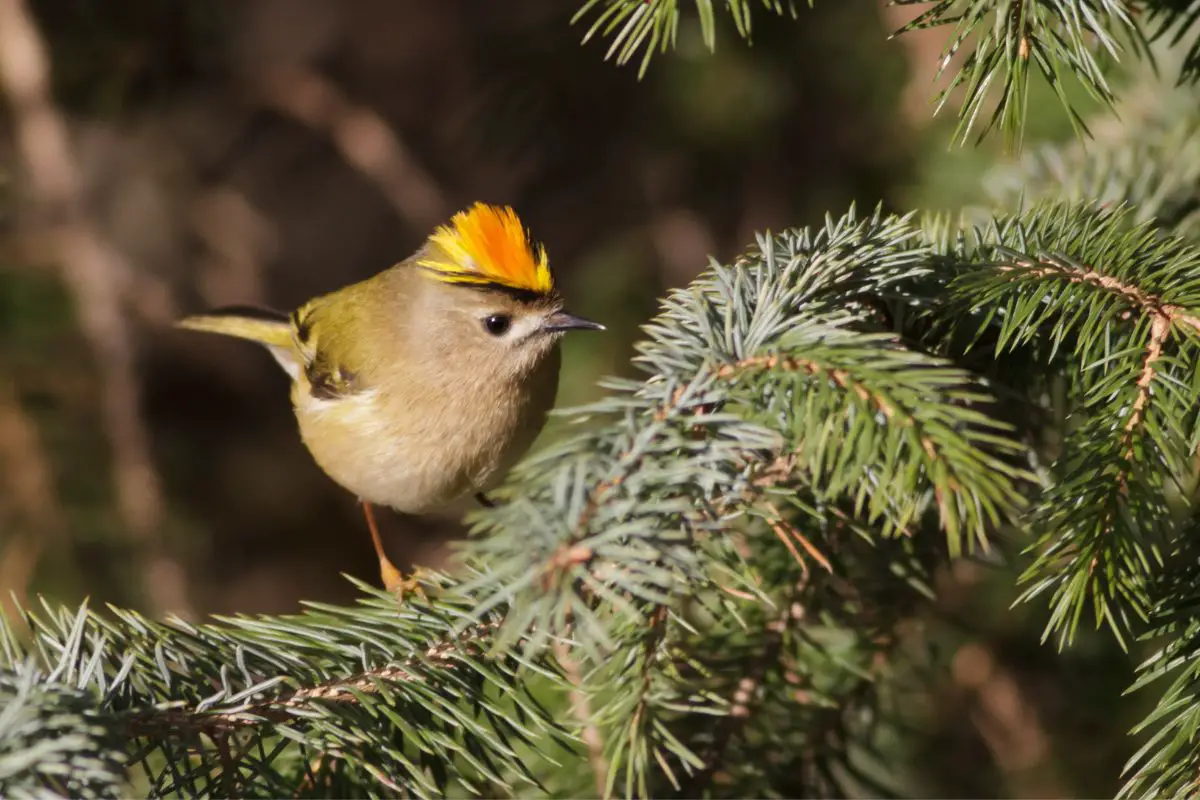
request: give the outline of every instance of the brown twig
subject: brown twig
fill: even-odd
[[[221,762],[221,791],[227,797],[235,797],[237,793],[237,783],[236,779],[237,769],[229,744],[229,731],[221,731],[214,734],[212,738]]]
[[[187,609],[183,570],[164,555],[157,534],[163,518],[163,502],[158,476],[152,465],[148,437],[139,415],[139,394],[131,336],[121,309],[125,285],[133,271],[102,235],[86,210],[82,182],[71,148],[66,122],[51,100],[47,47],[24,0],[0,0],[0,83],[12,109],[18,151],[24,163],[30,191],[43,218],[56,222],[53,246],[67,286],[74,297],[79,322],[101,374],[101,407],[113,453],[114,476],[118,505],[128,530],[153,556],[146,566],[148,594],[158,609],[186,613]]]
[[[165,731],[181,731],[202,732],[214,737],[239,729],[261,725],[264,719],[271,722],[282,722],[296,718],[291,712],[315,702],[357,703],[359,695],[376,694],[379,690],[379,684],[421,681],[421,677],[412,672],[411,666],[422,659],[444,669],[452,669],[459,663],[455,655],[464,649],[472,647],[498,627],[500,623],[487,623],[478,626],[454,640],[442,640],[428,648],[420,656],[413,656],[398,664],[371,670],[340,680],[299,689],[289,695],[245,704],[239,707],[215,712],[200,712],[187,708],[153,709],[133,714],[125,722],[126,732],[133,737],[147,736]]]
[[[257,81],[257,97],[267,106],[328,136],[350,164],[375,185],[398,214],[422,229],[442,223],[450,212],[450,204],[439,186],[421,166],[389,124],[374,109],[353,103],[333,82],[307,67],[278,68]]]
[[[606,798],[609,766],[604,754],[604,745],[601,733],[592,718],[589,699],[584,686],[584,681],[580,664],[573,656],[565,639],[555,639],[554,646],[555,655],[571,686],[569,697],[572,712],[580,726],[581,736],[587,750],[598,798]]]
[[[1143,360],[1143,367],[1136,384],[1138,391],[1125,427],[1126,439],[1130,439],[1134,431],[1140,424],[1144,416],[1145,408],[1149,400],[1150,388],[1156,373],[1155,364],[1161,358],[1163,346],[1171,328],[1171,319],[1164,314],[1155,314],[1151,320],[1151,336]],[[1127,442],[1128,446],[1132,449],[1132,442]]]
[[[586,564],[594,557],[594,552],[591,548],[578,544],[567,542],[557,549],[543,567],[541,584],[544,591],[548,591],[552,585],[572,567],[577,565]]]
[[[1141,371],[1136,382],[1137,392],[1124,428],[1123,444],[1126,458],[1132,457],[1134,433],[1144,420],[1146,407],[1149,402],[1152,384],[1156,375],[1156,364],[1162,356],[1163,348],[1173,329],[1177,326],[1188,328],[1195,334],[1200,334],[1200,318],[1179,306],[1166,303],[1159,297],[1090,268],[1047,261],[1023,261],[999,267],[1001,272],[1021,270],[1034,277],[1065,280],[1070,283],[1085,284],[1100,288],[1118,296],[1150,320],[1150,338],[1147,343]]]
[[[775,505],[767,501],[766,506],[772,515],[768,522],[775,533],[787,547],[806,575],[808,571],[807,564],[790,540],[795,539],[826,572],[833,573],[832,566],[828,558],[815,547],[808,538],[793,526],[787,523]]]
[[[804,608],[798,601],[807,584],[807,571],[789,595],[778,616],[767,621],[766,626],[769,636],[765,651],[758,657],[752,660],[745,674],[738,682],[730,699],[730,712],[721,720],[710,746],[703,757],[704,767],[694,774],[685,792],[685,796],[701,796],[706,784],[717,770],[731,741],[750,716],[755,698],[769,668],[779,663],[791,624],[803,618]]]
[[[743,371],[759,370],[763,371],[777,369],[795,372],[801,372],[814,377],[826,377],[837,385],[841,389],[852,392],[862,401],[872,403],[889,421],[896,417],[901,425],[915,425],[915,420],[910,416],[899,413],[886,397],[880,394],[871,392],[866,386],[855,380],[849,371],[838,368],[831,368],[817,362],[797,356],[768,355],[747,358],[737,362],[723,365],[714,373],[721,378],[730,378]],[[921,443],[927,448],[933,446],[924,438]]]
[[[1049,261],[1019,261],[1012,264],[999,266],[999,272],[1010,272],[1020,269],[1035,277],[1061,279],[1071,283],[1083,283],[1102,288],[1121,297],[1140,311],[1150,316],[1164,315],[1173,324],[1177,323],[1191,328],[1200,334],[1200,319],[1181,307],[1165,303],[1162,299],[1135,286],[1123,283],[1117,279],[1087,267],[1080,267]]]

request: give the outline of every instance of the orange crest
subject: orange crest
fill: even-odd
[[[437,279],[450,283],[485,285],[489,284],[545,295],[554,289],[545,248],[533,244],[515,212],[510,207],[498,207],[477,203],[469,209],[455,214],[449,225],[439,227],[429,239],[435,249],[418,265],[431,271]]]

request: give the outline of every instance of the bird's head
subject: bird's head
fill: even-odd
[[[456,349],[472,351],[476,356],[509,360],[514,369],[541,359],[566,332],[574,330],[604,330],[604,326],[565,311],[562,296],[558,293],[544,247],[534,242],[511,208],[477,203],[434,231],[416,261],[417,268],[431,284],[443,317],[442,334],[453,338]]]
[[[534,242],[512,209],[477,203],[434,231],[414,263],[427,283],[437,319],[429,323],[443,344],[450,343],[457,359],[468,355],[482,363],[502,362],[504,369],[519,373],[540,362],[564,333],[573,330],[604,330],[602,325],[568,313],[556,287],[544,247]]]

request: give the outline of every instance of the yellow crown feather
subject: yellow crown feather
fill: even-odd
[[[440,226],[430,237],[430,243],[435,246],[426,258],[418,261],[418,265],[431,271],[437,279],[450,283],[481,285],[496,285],[520,291],[549,294],[554,288],[544,247],[533,244],[513,209],[477,203],[469,209],[455,214],[449,225]]]

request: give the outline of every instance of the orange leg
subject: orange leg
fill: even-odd
[[[384,548],[378,529],[371,504],[362,500],[362,507],[375,550],[379,560],[381,577],[385,588],[393,592],[403,581],[402,574],[389,559]]]

